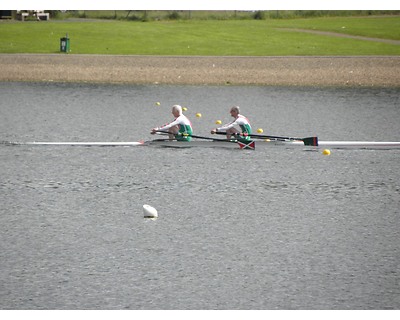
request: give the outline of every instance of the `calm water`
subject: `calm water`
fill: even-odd
[[[180,150],[145,147],[6,146],[0,143],[0,269],[0,309],[400,309],[400,150],[332,150],[331,156],[323,156],[320,151],[279,148],[249,151],[197,148]],[[238,105],[256,128],[263,128],[266,134],[301,136],[317,135],[322,140],[400,141],[400,89],[176,86],[143,86],[25,83],[0,83],[0,141],[134,141],[151,139],[150,128],[171,121],[170,105],[178,103],[187,107],[197,135],[208,135],[216,120],[229,121],[229,106]],[[147,202],[159,211],[159,219],[152,221],[143,218],[142,206]],[[197,111],[203,114],[202,118],[195,118]]]

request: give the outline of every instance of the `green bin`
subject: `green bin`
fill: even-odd
[[[62,52],[66,52],[67,54],[70,50],[70,40],[67,35],[66,37],[60,38],[60,51]]]

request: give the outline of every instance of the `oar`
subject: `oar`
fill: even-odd
[[[255,142],[251,140],[247,141],[233,141],[225,139],[220,139],[207,137],[194,135],[186,134],[180,134],[182,133],[178,134],[184,136],[189,136],[193,138],[203,139],[208,140],[222,142],[232,143],[236,143],[239,145],[240,149],[250,149],[254,150],[255,148]],[[169,133],[162,131],[156,131],[156,133],[161,134],[168,135]]]
[[[226,139],[219,139],[201,136],[191,135],[187,134],[183,134],[185,137],[185,135],[194,138],[204,139],[209,140],[223,142],[237,143],[239,145],[240,149],[248,149],[255,150],[255,141],[253,140],[245,141],[244,139],[235,141],[231,141]]]
[[[302,138],[292,137],[272,136],[268,135],[264,135],[250,134],[249,136],[253,138],[266,139],[288,140],[292,141],[295,140],[303,141],[304,145],[313,146],[318,146],[318,137],[308,137]]]
[[[219,139],[207,137],[192,135],[186,135],[195,138],[204,139],[221,142],[236,143],[239,145],[240,149],[248,149],[255,150],[255,142],[256,141],[252,140],[247,141],[243,139],[235,141],[233,141],[225,139]]]
[[[266,139],[291,140],[298,140],[303,141],[304,145],[317,146],[318,146],[318,137],[309,137],[303,138],[287,137],[279,136],[265,135],[253,134],[249,134],[247,135],[253,138]],[[221,134],[225,135],[227,133],[223,132],[216,132],[216,134]]]
[[[219,139],[208,137],[193,135],[187,134],[183,134],[183,136],[189,136],[193,138],[203,139],[207,140],[218,141],[233,142],[236,143],[236,141],[229,141],[225,139]]]
[[[177,135],[201,139],[216,141],[232,142],[236,143],[236,141],[229,141],[225,139],[212,138],[208,137],[194,135],[188,134],[177,133],[179,134],[174,134]],[[162,131],[156,131],[156,133],[164,135],[169,135],[170,133]]]

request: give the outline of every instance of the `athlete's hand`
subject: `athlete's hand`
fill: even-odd
[[[216,133],[216,129],[212,129],[214,130],[211,130],[211,134],[215,134]]]

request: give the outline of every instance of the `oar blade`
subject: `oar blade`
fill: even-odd
[[[318,137],[306,137],[308,138],[303,138],[302,140],[304,143],[304,145],[311,146],[318,146]]]
[[[246,140],[242,140],[237,142],[241,150],[242,149],[246,149],[255,150],[255,141],[251,140],[247,141]]]

